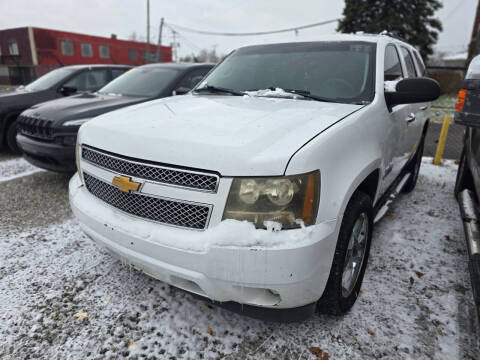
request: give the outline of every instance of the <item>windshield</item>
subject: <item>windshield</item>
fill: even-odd
[[[149,67],[140,67],[130,70],[117,78],[99,90],[98,92],[104,94],[117,94],[129,96],[150,97],[156,96],[165,90],[178,75],[179,71],[175,69],[147,66]]]
[[[26,90],[33,91],[45,90],[49,88],[71,75],[75,70],[70,68],[60,68],[51,71],[32,82],[25,87]]]
[[[270,92],[261,92],[257,90],[274,89],[280,89],[301,91],[323,99],[339,102],[358,103],[372,101],[374,94],[374,77],[376,44],[367,42],[323,42],[278,44],[248,47],[237,50],[227,58],[203,81],[198,85],[197,89],[207,86],[229,89],[239,92],[256,91],[255,96],[269,96]],[[214,93],[224,95],[225,93]]]

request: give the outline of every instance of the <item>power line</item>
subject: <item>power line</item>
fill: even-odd
[[[464,6],[464,1],[462,0],[460,0],[457,4],[455,8],[447,15],[443,21],[445,23],[449,22],[450,19],[451,21],[452,16],[456,13],[458,9],[460,9],[463,4]]]
[[[172,32],[172,34],[175,33],[180,37],[183,38],[184,41],[190,44],[190,46],[196,48],[197,50],[201,50],[201,48],[196,44],[192,41],[190,40],[184,35],[173,28],[168,24],[164,22],[164,25],[169,28]]]
[[[171,27],[185,31],[200,34],[207,35],[230,36],[252,36],[273,34],[280,33],[289,32],[293,31],[296,32],[299,30],[320,26],[336,22],[341,19],[333,19],[316,23],[295,27],[284,29],[269,31],[258,32],[244,33],[218,32],[199,30],[183,26],[177,25],[170,23],[167,24]]]

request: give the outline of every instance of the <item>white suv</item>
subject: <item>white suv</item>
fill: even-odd
[[[148,274],[172,285],[221,303],[242,304],[241,308],[256,316],[263,313],[259,309],[274,309],[273,318],[286,320],[285,315],[308,316],[317,308],[336,315],[346,312],[357,299],[367,262],[374,220],[384,212],[385,199],[394,191],[411,191],[416,184],[427,127],[426,114],[428,102],[437,98],[440,90],[436,82],[423,76],[425,67],[418,53],[412,46],[387,35],[334,35],[315,42],[275,44],[244,47],[233,52],[222,62],[188,95],[147,102],[100,116],[82,126],[78,135],[77,156],[78,173],[71,179],[69,192],[72,209],[86,234],[122,259]]]

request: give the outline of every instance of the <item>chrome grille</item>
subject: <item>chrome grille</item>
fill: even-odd
[[[179,170],[171,168],[134,161],[117,156],[112,155],[83,146],[82,149],[82,158],[87,161],[101,167],[109,169],[122,174],[133,176],[162,183],[185,187],[212,192],[216,192],[218,181],[218,175],[207,174],[184,170]]]
[[[208,223],[211,207],[207,205],[194,204],[154,197],[137,193],[131,193],[123,192],[114,186],[84,172],[83,177],[88,191],[98,198],[111,205],[127,213],[143,218],[159,222],[165,224],[195,229],[205,229]]]
[[[51,126],[52,122],[51,120],[42,119],[20,115],[17,119],[17,128],[19,132],[30,137],[34,137],[46,140],[53,140],[53,134]]]

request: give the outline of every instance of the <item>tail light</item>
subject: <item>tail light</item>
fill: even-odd
[[[461,89],[458,94],[458,98],[456,103],[455,106],[456,111],[460,112],[464,110],[463,109],[465,101],[467,94],[467,90],[463,89]]]

